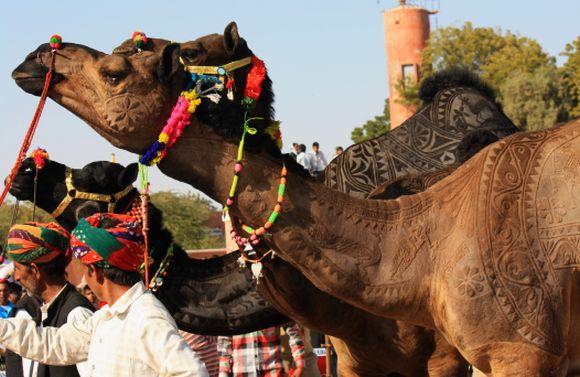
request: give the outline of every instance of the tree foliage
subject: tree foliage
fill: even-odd
[[[211,212],[215,211],[210,202],[193,193],[181,194],[169,191],[161,191],[151,195],[151,200],[163,213],[164,224],[173,234],[174,240],[186,249],[211,248],[224,247],[224,238],[210,235],[209,230],[204,223],[208,220]],[[12,220],[14,203],[5,203],[0,209],[0,244],[3,245]],[[20,223],[32,220],[32,205],[28,203],[20,203],[18,215],[15,222]],[[36,212],[36,221],[43,222],[55,221],[52,217],[37,207]]]
[[[357,127],[353,130],[351,134],[351,138],[354,143],[359,143],[366,140],[377,137],[384,134],[390,130],[390,116],[389,99],[387,98],[384,105],[383,114],[376,116],[372,120],[368,120],[364,125]]]
[[[561,55],[566,56],[567,60],[561,70],[566,88],[566,93],[568,93],[571,110],[570,109],[571,116],[575,117],[580,116],[580,35],[571,43],[567,44]]]
[[[504,109],[514,123],[525,129],[530,131],[539,130],[555,124],[565,116],[561,113],[567,110],[561,105],[566,103],[566,95],[564,91],[563,79],[556,68],[551,66],[546,66],[538,69],[532,72],[520,72],[516,75],[511,75],[501,87],[501,97],[506,99],[504,102]]]
[[[10,202],[5,202],[0,208],[0,245],[4,246],[8,231],[12,224],[13,216],[16,215],[13,223],[20,223],[32,221],[33,206],[29,203],[19,203],[17,211],[15,213],[15,204]],[[47,222],[54,221],[51,216],[39,208],[36,208],[35,213],[35,221],[40,222]]]
[[[520,127],[529,130],[551,127],[558,121],[563,121],[580,111],[578,107],[578,68],[580,59],[578,55],[579,39],[567,46],[564,55],[568,56],[568,61],[562,70],[556,68],[555,59],[547,54],[535,40],[498,29],[482,27],[474,27],[472,23],[468,22],[461,27],[451,27],[441,28],[431,33],[427,45],[422,54],[421,79],[431,76],[433,72],[452,67],[461,67],[466,68],[480,75],[498,94],[497,100],[502,103],[507,115]],[[413,88],[406,85],[405,90],[399,92],[407,103],[417,103],[417,86]],[[575,100],[574,110],[570,111],[572,107],[571,103]],[[547,78],[555,79],[548,84]],[[548,87],[542,87],[543,83]]]
[[[224,243],[223,237],[214,237],[209,234],[209,230],[204,224],[209,218],[211,212],[215,210],[209,201],[196,194],[190,193],[183,194],[170,191],[160,191],[151,195],[151,202],[157,206],[163,213],[164,224],[168,229],[172,231],[175,241],[179,243],[184,249],[197,249],[223,247]]]

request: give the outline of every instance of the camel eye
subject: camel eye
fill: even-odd
[[[111,85],[117,85],[121,80],[127,76],[127,72],[121,71],[103,71],[102,74],[106,82]]]
[[[197,49],[186,49],[188,50],[183,50],[181,53],[182,58],[188,62],[192,62],[194,61],[201,56],[201,51]]]

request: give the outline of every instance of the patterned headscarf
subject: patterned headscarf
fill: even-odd
[[[144,239],[141,226],[133,217],[119,214],[103,213],[105,214],[95,214],[85,219],[81,219],[71,234],[70,244],[73,256],[78,259],[84,264],[89,265],[94,264],[101,267],[113,266],[126,271],[139,271],[144,259]]]
[[[67,231],[56,223],[41,223],[29,222],[29,223],[13,225],[8,234],[7,255],[9,259],[16,262],[26,264],[33,262],[41,264],[49,262],[53,260],[61,254],[66,255],[69,248],[69,236]]]

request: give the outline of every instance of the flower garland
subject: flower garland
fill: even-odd
[[[242,100],[242,105],[247,109],[253,109],[255,105],[261,94],[262,88],[262,84],[266,76],[266,68],[264,62],[255,56],[252,56],[252,64],[247,76],[246,83],[244,94],[244,98]]]
[[[190,117],[195,111],[201,102],[195,87],[189,90],[183,91],[178,99],[177,103],[174,107],[170,116],[158,137],[158,138],[139,160],[141,164],[149,166],[155,165],[161,161],[167,153],[167,150],[172,146],[182,134],[184,129],[190,124]]]

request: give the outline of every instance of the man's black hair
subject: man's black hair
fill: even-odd
[[[132,271],[127,271],[111,266],[103,268],[96,266],[94,267],[101,269],[104,273],[105,278],[116,284],[123,286],[130,287],[143,279],[139,273],[140,272]]]
[[[318,142],[314,142],[312,145],[314,148],[314,146],[319,147],[319,143]]]

